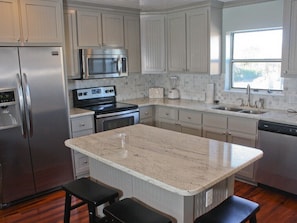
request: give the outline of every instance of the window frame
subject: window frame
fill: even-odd
[[[249,63],[254,62],[264,63],[271,62],[278,62],[282,63],[282,55],[280,55],[280,59],[265,59],[267,58],[259,59],[235,59],[233,58],[234,54],[234,35],[237,33],[259,32],[263,31],[276,30],[282,30],[283,32],[283,27],[275,27],[271,28],[263,28],[246,30],[234,31],[228,32],[230,33],[226,35],[229,37],[225,39],[229,40],[229,50],[227,45],[226,52],[230,51],[229,52],[229,55],[226,60],[228,64],[228,68],[227,72],[229,77],[228,76],[229,82],[229,90],[236,90],[245,89],[247,88],[233,87],[233,63],[240,62],[245,62]],[[265,92],[269,93],[276,92],[283,92],[284,88],[283,83],[282,85],[282,89],[277,89],[279,90],[273,89],[267,89],[253,88],[252,90],[256,92]],[[281,73],[280,72],[280,77],[283,78],[281,77]]]

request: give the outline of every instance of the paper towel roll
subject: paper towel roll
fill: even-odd
[[[213,103],[214,101],[214,84],[207,84],[206,97],[206,103]]]

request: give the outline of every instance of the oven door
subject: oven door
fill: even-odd
[[[124,114],[117,114],[113,113],[96,117],[96,132],[100,132],[118,128],[126,126],[133,125],[139,123],[139,111],[135,111],[133,112],[126,113]]]

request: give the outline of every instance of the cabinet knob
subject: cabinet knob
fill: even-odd
[[[145,111],[145,115],[148,115],[150,113],[146,112]]]
[[[187,117],[188,120],[191,120],[191,117]]]
[[[83,127],[85,126],[85,123],[80,123],[80,126]]]

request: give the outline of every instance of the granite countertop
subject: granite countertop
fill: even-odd
[[[71,108],[70,111],[70,118],[75,118],[88,115],[93,115],[96,113],[93,111],[88,110],[84,109],[76,108]]]
[[[77,151],[106,164],[160,187],[183,196],[191,196],[197,194],[223,180],[231,176],[243,168],[261,158],[263,155],[262,151],[257,149],[213,140],[144,125],[139,124],[66,140],[65,145]],[[127,139],[125,148],[121,148],[121,135],[125,134]]]
[[[258,120],[263,120],[282,123],[286,124],[297,125],[297,113],[291,113],[282,110],[278,110],[264,109],[265,113],[263,114],[248,114],[237,112],[228,111],[220,110],[213,109],[213,107],[218,106],[222,106],[241,107],[232,105],[225,105],[207,104],[204,102],[197,101],[184,99],[172,100],[165,98],[160,99],[140,98],[136,98],[138,99],[133,99],[122,101],[127,103],[136,104],[140,106],[156,105],[188,109],[195,110],[203,112],[209,112],[226,115],[257,119]]]

